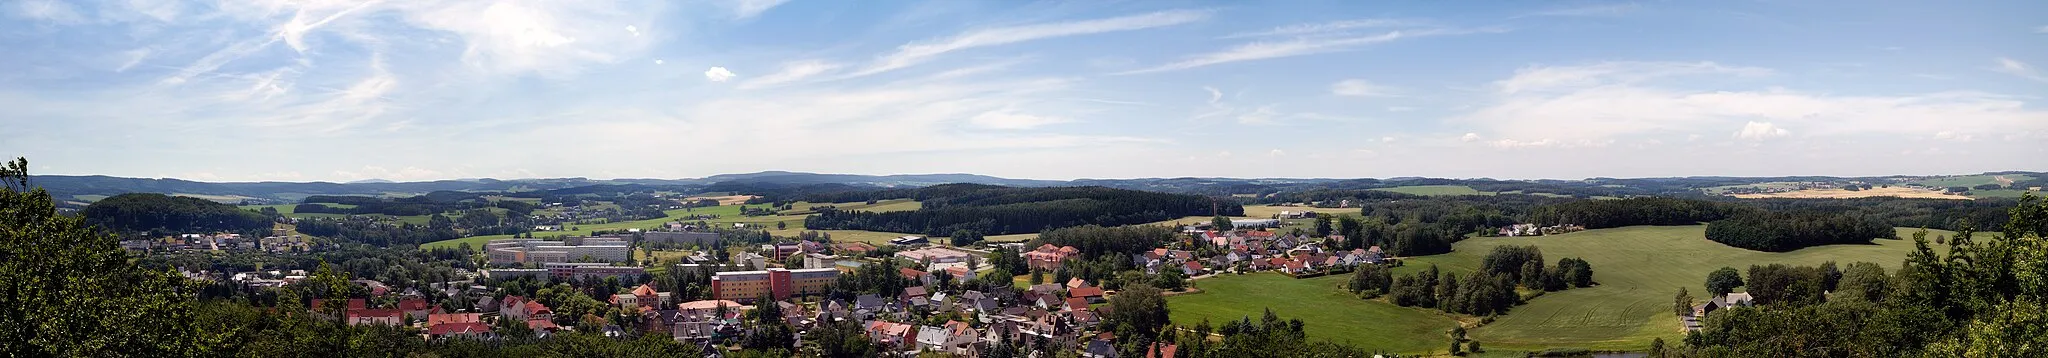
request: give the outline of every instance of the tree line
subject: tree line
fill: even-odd
[[[1189,216],[1212,215],[1242,215],[1242,207],[1237,205],[1219,205],[1216,201],[1198,196],[1157,193],[1096,187],[1042,188],[1019,188],[966,184],[950,184],[912,190],[914,198],[924,203],[924,207],[915,211],[877,212],[824,209],[805,219],[806,227],[814,229],[840,229],[919,233],[940,237],[963,229],[990,235],[1038,232],[1046,229],[1087,225],[1117,226],[1154,222]]]
[[[1554,266],[1546,266],[1540,250],[1534,246],[1499,246],[1483,258],[1481,269],[1461,278],[1455,273],[1443,273],[1433,264],[1425,271],[1405,276],[1394,276],[1391,268],[1380,265],[1362,265],[1352,275],[1346,286],[1353,293],[1369,300],[1387,295],[1388,301],[1397,305],[1435,308],[1445,312],[1483,316],[1502,314],[1527,299],[1515,290],[1518,286],[1531,291],[1547,292],[1594,285],[1592,268],[1586,261],[1575,258],[1563,258]]]
[[[1841,244],[1864,244],[1873,239],[1895,239],[1896,234],[1892,226],[1877,220],[1852,216],[1839,213],[1750,211],[1709,223],[1705,230],[1705,237],[1710,240],[1731,246],[1759,251],[1782,252],[1820,245]]]

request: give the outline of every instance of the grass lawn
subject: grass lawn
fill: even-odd
[[[1191,327],[1206,318],[1212,326],[1249,317],[1256,322],[1268,308],[1284,319],[1302,319],[1311,338],[1355,345],[1365,349],[1410,353],[1441,352],[1446,341],[1445,332],[1457,324],[1451,318],[1431,311],[1397,306],[1380,301],[1361,300],[1341,288],[1348,276],[1338,275],[1296,280],[1276,273],[1262,272],[1244,275],[1225,275],[1191,282],[1205,292],[1168,297],[1171,319],[1178,324]]]
[[[1473,330],[1469,336],[1488,346],[1506,349],[1540,349],[1550,347],[1574,347],[1634,350],[1646,349],[1653,338],[1664,338],[1667,343],[1682,340],[1676,316],[1671,313],[1672,299],[1680,286],[1699,299],[1705,299],[1704,277],[1719,267],[1734,267],[1741,270],[1756,264],[1813,265],[1832,260],[1841,265],[1858,261],[1874,262],[1894,270],[1913,247],[1910,237],[1916,229],[1899,229],[1900,236],[1908,240],[1874,240],[1874,245],[1831,245],[1784,253],[1759,252],[1726,246],[1704,239],[1704,225],[1688,226],[1645,226],[1594,230],[1554,236],[1507,238],[1473,238],[1454,244],[1454,253],[1410,259],[1397,273],[1407,274],[1425,269],[1432,262],[1445,272],[1465,275],[1477,270],[1482,257],[1494,247],[1505,245],[1535,245],[1541,248],[1548,265],[1563,257],[1579,257],[1591,263],[1598,286],[1548,293],[1499,317],[1496,322]],[[1929,235],[1953,235],[1936,230]]]
[[[1490,192],[1481,192],[1468,186],[1458,185],[1421,185],[1417,186],[1404,186],[1387,188],[1373,189],[1378,190],[1395,192],[1414,195],[1437,196],[1468,195],[1494,195]]]

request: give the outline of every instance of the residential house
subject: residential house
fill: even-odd
[[[1198,276],[1206,271],[1204,265],[1199,261],[1194,261],[1186,261],[1182,266],[1182,271],[1185,276],[1189,277]]]
[[[353,325],[367,325],[372,324],[392,326],[402,326],[405,315],[404,311],[396,309],[364,309],[362,310],[352,310],[347,313],[348,324]]]
[[[1076,248],[1069,246],[1060,247],[1049,244],[1044,244],[1032,251],[1023,253],[1030,268],[1052,271],[1059,269],[1066,260],[1078,256],[1079,252]]]
[[[917,331],[913,325],[882,321],[872,321],[867,326],[867,331],[869,338],[886,347],[908,348],[911,344],[915,344]]]
[[[1100,287],[1082,287],[1069,290],[1069,297],[1082,299],[1089,303],[1100,303],[1105,301],[1104,292]]]
[[[964,355],[971,344],[975,342],[979,333],[963,322],[955,321],[950,321],[942,326],[921,326],[915,339],[920,351],[940,352]]]
[[[405,316],[413,320],[426,320],[432,311],[438,311],[438,307],[434,307],[428,304],[427,300],[416,298],[402,299],[398,303],[398,309],[402,311]]]
[[[492,334],[492,329],[489,325],[479,322],[454,322],[429,325],[424,333],[430,339],[438,339],[459,338],[476,339],[487,338]]]
[[[1146,358],[1173,358],[1177,351],[1177,345],[1171,344],[1164,342],[1155,342],[1152,346],[1147,349]]]

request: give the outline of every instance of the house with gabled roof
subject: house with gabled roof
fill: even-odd
[[[1104,301],[1104,291],[1099,287],[1082,287],[1069,290],[1069,298],[1079,298],[1091,303],[1099,303]]]

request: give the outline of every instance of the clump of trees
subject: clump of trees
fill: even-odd
[[[1878,238],[1896,238],[1896,234],[1891,226],[1878,220],[1861,218],[1837,213],[1750,211],[1710,223],[1706,229],[1706,239],[1736,247],[1761,251],[1782,252],[1815,246],[1835,244],[1862,244]]]
[[[130,193],[109,197],[93,203],[80,212],[87,224],[107,229],[126,236],[141,236],[156,237],[188,233],[230,232],[259,237],[268,235],[272,220],[264,215],[252,211],[242,210],[234,206],[191,197],[182,197],[151,193]]]
[[[1593,285],[1590,263],[1574,258],[1561,258],[1556,266],[1546,267],[1539,249],[1533,246],[1518,247],[1504,246],[1497,248],[1483,259],[1481,269],[1462,278],[1454,273],[1443,273],[1433,264],[1426,271],[1407,276],[1394,276],[1390,269],[1377,265],[1364,265],[1355,271],[1345,287],[1352,292],[1368,299],[1389,294],[1389,301],[1398,305],[1436,308],[1445,312],[1478,315],[1502,314],[1524,300],[1517,290],[1518,286],[1528,290],[1553,291]]]

